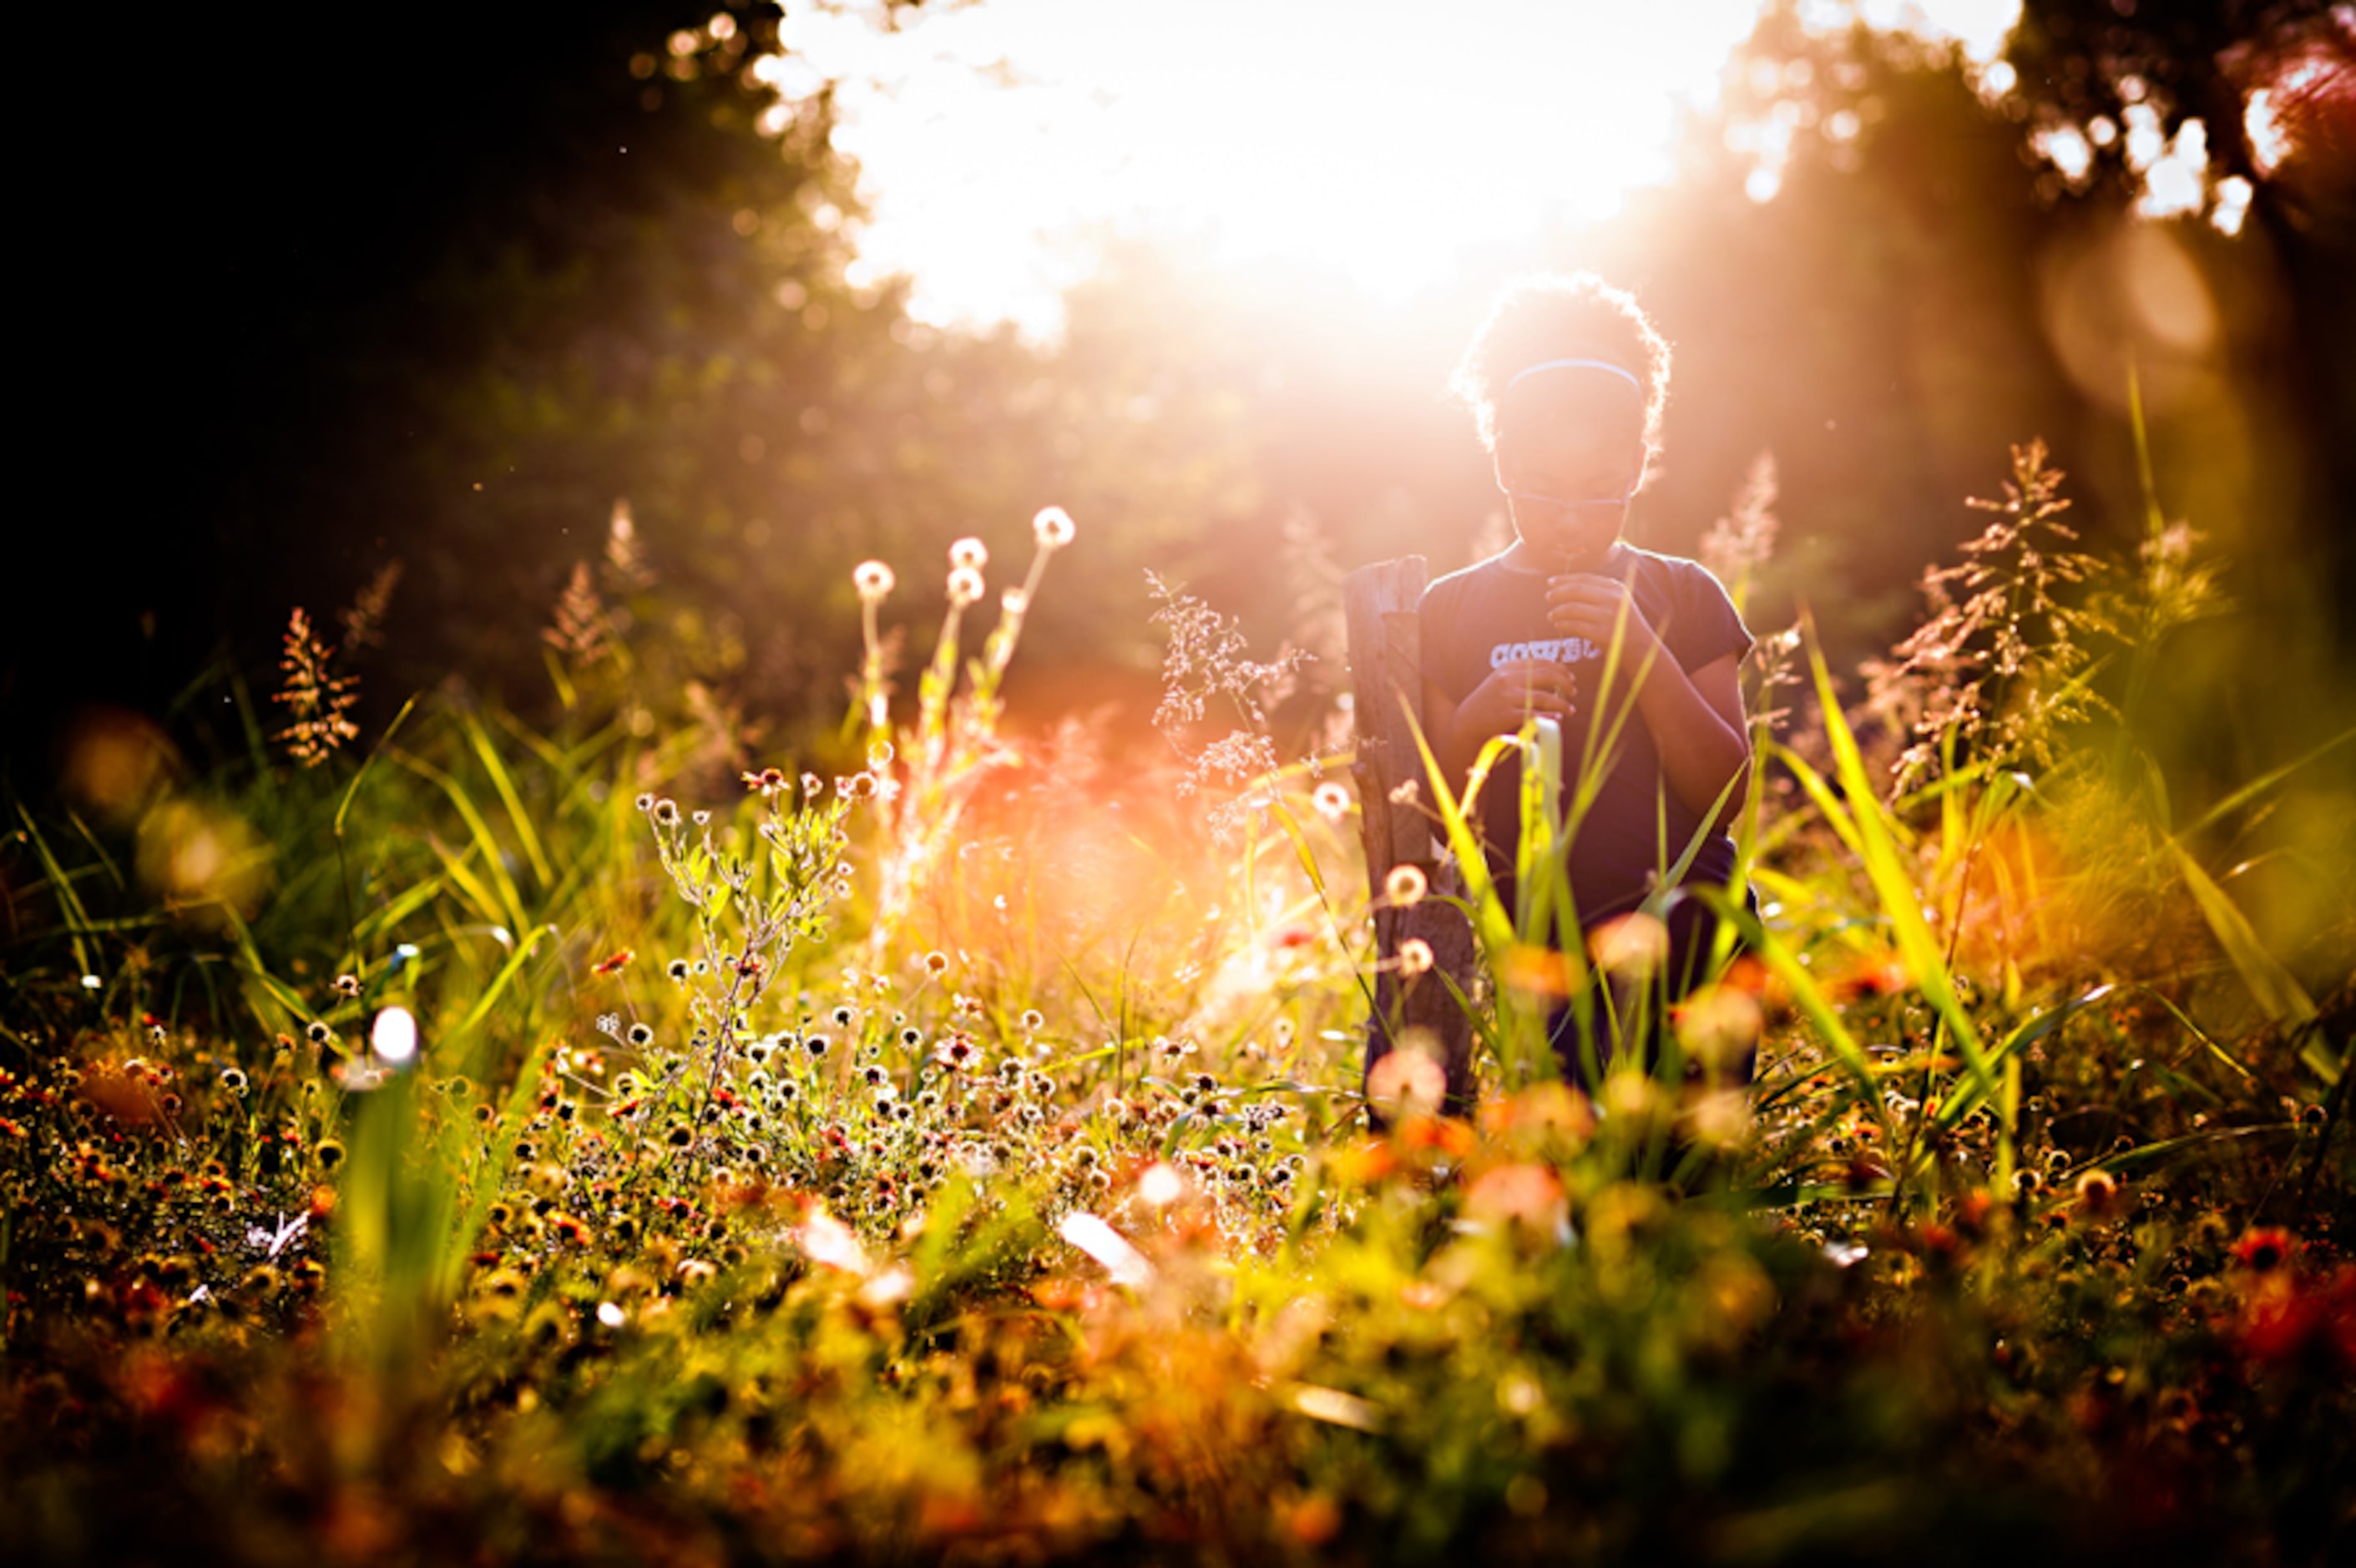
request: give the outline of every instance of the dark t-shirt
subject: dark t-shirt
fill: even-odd
[[[1681,854],[1702,820],[1666,783],[1651,733],[1632,703],[1629,659],[1623,654],[1612,693],[1601,692],[1605,650],[1580,639],[1562,637],[1547,621],[1545,575],[1511,566],[1499,555],[1431,582],[1419,603],[1422,672],[1458,703],[1501,664],[1535,656],[1569,665],[1579,678],[1574,713],[1562,725],[1565,803],[1603,742],[1594,728],[1599,708],[1608,708],[1602,728],[1608,734],[1623,710],[1593,803],[1578,827],[1569,853],[1571,886],[1582,924],[1633,908]],[[1705,567],[1690,560],[1651,553],[1622,542],[1614,546],[1603,572],[1625,582],[1669,657],[1688,672],[1750,649],[1753,640],[1723,587]],[[1509,755],[1484,784],[1479,815],[1494,871],[1510,903],[1510,869],[1518,831],[1519,766]],[[1716,832],[1704,841],[1685,880],[1723,884],[1731,874],[1735,851],[1729,836]]]

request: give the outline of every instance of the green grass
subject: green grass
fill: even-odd
[[[1620,1063],[1590,1101],[1557,1082],[1526,993],[1487,986],[1472,998],[1486,1093],[1471,1124],[1409,1115],[1369,1137],[1357,1091],[1372,940],[1350,822],[1311,806],[1316,767],[1267,772],[1249,832],[1212,837],[1166,768],[1081,775],[1001,736],[996,690],[1021,628],[1012,617],[961,674],[947,631],[905,724],[876,723],[880,655],[848,725],[755,786],[707,768],[683,723],[639,737],[575,671],[559,734],[449,696],[421,697],[358,758],[289,769],[250,723],[245,750],[141,803],[145,821],[268,848],[268,876],[160,889],[138,825],[25,800],[0,857],[18,935],[0,965],[0,1547],[12,1560],[752,1558],[1868,1560],[2329,1558],[2349,1542],[2356,1276],[2342,1251],[2356,1159],[2345,1130],[2345,921],[2289,946],[2233,863],[2285,821],[2336,822],[2349,749],[2311,744],[2176,827],[2120,718],[2075,707],[2043,729],[1934,737],[1927,776],[1888,789],[1902,736],[1845,711],[1823,652],[1803,641],[1815,717],[1761,742],[1740,839],[1762,912],[1711,889],[1746,955],[1704,998],[1761,1046],[1749,1095],[1698,1099]],[[1570,891],[1532,854],[1509,911],[1489,884],[1462,800],[1433,791],[1492,961],[1550,942],[1595,986]],[[417,1020],[416,1063],[374,1060],[369,1037],[389,1007]],[[1581,805],[1528,770],[1530,838]]]

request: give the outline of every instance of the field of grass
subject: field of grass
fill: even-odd
[[[243,730],[200,768],[127,714],[84,731],[62,790],[8,801],[0,1002],[0,1555],[11,1562],[1590,1560],[2342,1562],[2356,1538],[2356,1263],[2350,1262],[2351,746],[2327,731],[2195,801],[2139,746],[2141,716],[2176,702],[2169,639],[2216,610],[2219,570],[2158,522],[2140,555],[2107,565],[2074,555],[2035,453],[1918,635],[1862,682],[1837,682],[1804,625],[1765,642],[1743,859],[1762,903],[1721,981],[1680,1004],[1670,1037],[1704,1067],[1758,1047],[1754,1085],[1690,1090],[1623,1064],[1589,1098],[1559,1083],[1533,1036],[1551,983],[1641,993],[1643,943],[1573,931],[1552,963],[1465,864],[1491,983],[1475,992],[1483,1093],[1469,1121],[1436,1117],[1424,1076],[1389,1074],[1380,1134],[1360,1093],[1376,902],[1445,895],[1363,865],[1344,756],[1284,761],[1254,697],[1267,679],[1207,619],[1173,688],[1231,736],[1173,762],[1108,755],[1087,728],[1009,739],[997,691],[1066,526],[1044,513],[1038,558],[973,658],[958,652],[982,566],[966,563],[937,650],[895,702],[873,624],[890,574],[863,568],[871,643],[849,722],[788,757],[732,757],[725,728],[577,636],[552,656],[565,701],[544,726],[451,691],[419,695],[383,733],[340,736],[336,666],[290,654],[298,759],[273,740],[288,717],[226,676],[203,695]]]

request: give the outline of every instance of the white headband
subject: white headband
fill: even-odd
[[[1526,367],[1509,379],[1503,390],[1509,392],[1514,385],[1532,375],[1550,370],[1588,369],[1601,371],[1621,377],[1642,393],[1643,386],[1637,376],[1623,367],[1609,361],[1589,359],[1556,359],[1538,362]]]

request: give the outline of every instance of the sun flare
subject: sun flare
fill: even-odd
[[[903,272],[916,278],[915,314],[936,322],[1010,318],[1035,330],[1053,328],[1060,291],[1091,271],[1098,235],[1142,231],[1199,235],[1223,261],[1271,258],[1340,273],[1377,295],[1401,298],[1446,276],[1461,261],[1552,224],[1608,219],[1634,189],[1669,178],[1680,112],[1714,102],[1722,69],[1754,21],[1758,0],[1687,0],[1642,6],[1588,0],[992,0],[879,30],[851,8],[794,9],[773,77],[789,97],[837,80],[838,145],[862,161],[873,219],[861,234],[857,282]],[[1992,0],[1948,0],[1910,13],[1915,22],[1987,49],[2016,7]],[[1957,28],[1944,13],[1969,11],[1976,25]]]

